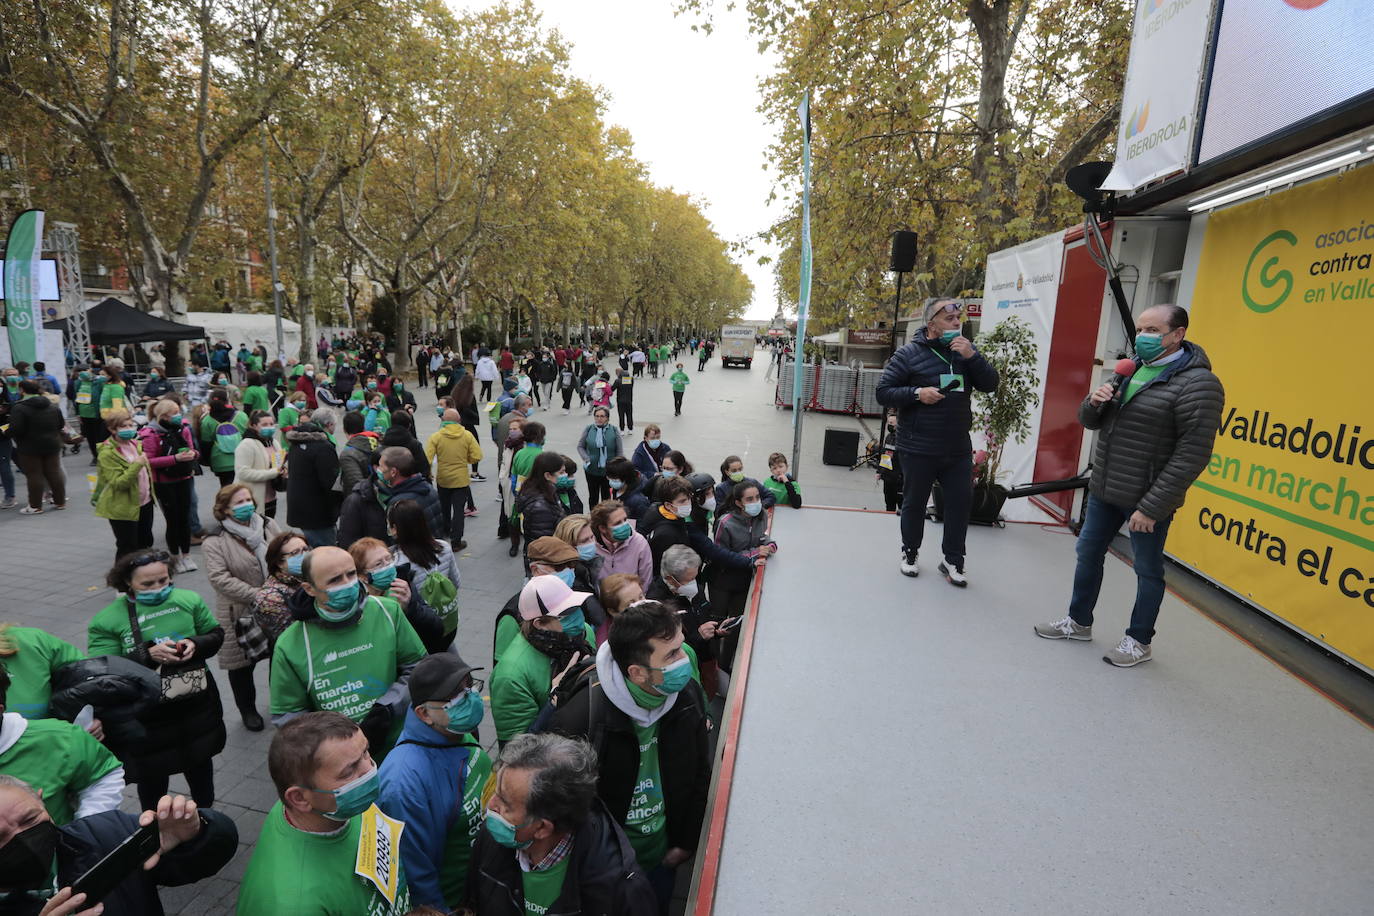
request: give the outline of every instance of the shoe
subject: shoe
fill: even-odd
[[[966,587],[968,583],[963,571],[962,567],[954,566],[943,560],[939,565],[939,571],[946,579],[950,584],[961,588]]]
[[[53,504],[52,508],[56,510],[63,510],[67,509],[69,504],[65,502],[61,504]]]
[[[464,517],[474,517],[478,515],[479,511],[475,508],[469,508],[464,510]]]
[[[98,458],[93,457],[89,463],[89,466],[98,466]]]
[[[21,508],[19,514],[24,515],[32,515],[43,514],[44,510],[41,508],[35,508],[27,506]]]
[[[6,499],[2,502],[0,502],[0,509],[11,509],[17,507],[19,504],[15,498],[11,497]]]
[[[566,409],[562,411],[562,415],[564,416],[568,416],[570,414],[569,410]]]
[[[189,554],[183,554],[179,566],[181,572],[192,572],[198,570],[198,566],[190,556]]]
[[[904,549],[902,553],[902,558],[900,566],[900,570],[903,575],[910,577],[917,577],[919,574],[918,555],[918,551]]]
[[[255,710],[241,711],[242,722],[248,731],[258,732],[264,731],[265,723],[262,717]]]
[[[467,549],[467,543],[465,540],[461,540],[452,545],[455,551],[459,551]]]
[[[190,544],[193,546],[198,546],[204,543],[204,535],[198,534],[192,534],[190,538]]]
[[[485,482],[487,479],[487,477],[479,473],[474,472],[470,475],[472,480],[480,482]]]
[[[517,543],[512,543],[508,551],[508,555],[511,557],[516,557],[519,552],[519,547]]]
[[[1131,667],[1151,659],[1151,649],[1149,645],[1140,643],[1132,637],[1126,635],[1115,649],[1109,650],[1103,657],[1103,661],[1118,667]]]
[[[1048,639],[1065,639],[1085,641],[1090,641],[1092,637],[1092,627],[1080,625],[1067,615],[1060,620],[1050,623],[1035,624],[1034,631],[1037,636]]]

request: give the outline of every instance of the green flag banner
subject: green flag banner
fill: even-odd
[[[12,224],[5,251],[4,292],[11,359],[11,365],[22,361],[32,363],[40,358],[43,328],[41,310],[39,276],[44,220],[44,210],[27,210],[18,215]]]

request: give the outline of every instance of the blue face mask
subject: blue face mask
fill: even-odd
[[[484,704],[480,693],[475,689],[470,688],[445,706],[448,719],[446,730],[454,735],[461,735],[469,733],[481,723],[484,713]]]
[[[558,475],[556,482],[557,489],[562,490],[573,490],[576,485],[575,479],[566,474]]]
[[[580,560],[588,562],[594,559],[597,555],[597,551],[595,542],[579,545],[577,549]]]
[[[390,586],[396,578],[397,571],[394,563],[368,574],[370,583],[375,587],[379,589],[384,590]]]
[[[435,408],[436,416],[442,418],[445,411],[445,408],[441,406],[438,406]]]
[[[661,440],[655,439],[646,440],[647,447],[650,449],[657,449],[661,444]]]
[[[630,522],[626,521],[614,526],[611,530],[611,534],[614,540],[622,542],[629,539],[633,533],[633,529]]]
[[[607,478],[607,485],[613,490],[620,490],[624,487],[623,481],[611,478]]]
[[[119,429],[116,434],[119,439],[126,441],[130,441],[136,438],[138,434],[137,429]]]
[[[345,822],[364,812],[376,801],[380,791],[379,772],[375,765],[369,772],[334,790],[312,790],[325,794],[333,795],[336,802],[335,810],[330,812],[316,811],[331,820]]]
[[[138,604],[146,606],[154,606],[159,605],[166,601],[174,588],[171,583],[159,589],[146,591],[141,591],[135,592],[135,600]]]
[[[573,569],[556,570],[553,574],[565,584],[571,588],[574,582],[575,572]]]
[[[233,518],[240,523],[246,523],[253,515],[255,511],[255,505],[251,503],[245,503],[232,507],[230,511]]]
[[[752,503],[745,504],[743,508],[747,515],[754,517],[759,515],[764,507],[761,501]]]
[[[493,810],[487,809],[485,819],[485,825],[488,832],[499,845],[513,849],[525,849],[531,845],[532,840],[516,841],[516,831],[530,825],[534,821],[527,821],[519,825],[515,825]]]
[[[559,617],[560,625],[564,634],[575,637],[584,636],[585,619],[583,611],[580,607],[567,611]]]
[[[676,470],[662,469],[660,474],[665,478],[672,478],[677,476]]]
[[[286,565],[287,572],[292,575],[298,577],[303,576],[303,564],[306,554],[298,554],[287,558]]]
[[[340,622],[352,615],[357,604],[360,587],[360,583],[355,580],[347,584],[327,591],[327,596],[325,607],[317,607],[317,611],[322,619],[331,622]]]
[[[692,671],[690,659],[685,657],[664,668],[653,668],[663,672],[664,680],[662,684],[654,685],[654,690],[667,697],[682,690],[691,679]]]
[[[1135,338],[1135,350],[1138,356],[1146,363],[1151,362],[1163,354],[1165,348],[1162,341],[1163,334],[1153,333],[1138,333]]]
[[[259,430],[260,435],[265,439],[269,439],[276,434],[276,427],[264,427]]]
[[[955,329],[941,331],[940,339],[946,344],[951,344],[953,340],[960,336],[962,329]]]

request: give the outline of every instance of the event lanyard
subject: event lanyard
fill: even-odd
[[[936,349],[933,346],[929,348],[931,352],[945,362],[950,369],[952,374],[953,369],[952,364],[949,359],[945,357]]]

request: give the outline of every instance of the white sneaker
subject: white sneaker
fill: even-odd
[[[919,575],[918,552],[914,550],[903,550],[900,566],[900,570],[903,575],[911,577],[915,577]]]
[[[947,580],[950,584],[960,588],[967,587],[968,582],[962,567],[954,566],[942,560],[938,568],[940,573],[944,575]]]
[[[1103,657],[1103,661],[1118,667],[1131,667],[1151,659],[1151,646],[1140,643],[1132,637],[1126,635],[1115,649],[1109,650]]]
[[[1037,624],[1033,627],[1036,635],[1048,639],[1064,639],[1086,641],[1092,640],[1092,626],[1081,626],[1068,615],[1060,620],[1048,623]]]
[[[198,566],[188,553],[182,556],[179,566],[180,571],[185,572],[190,572],[198,570]]]

